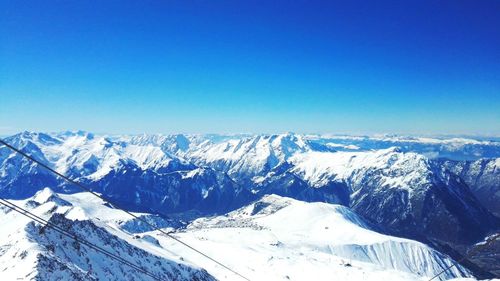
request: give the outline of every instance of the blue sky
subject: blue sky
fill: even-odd
[[[285,131],[365,134],[380,133],[469,134],[500,134],[500,1],[426,1],[138,1],[0,1],[0,134],[8,134],[23,130],[53,131],[82,129],[100,133],[164,133],[179,132],[194,133],[281,132]]]

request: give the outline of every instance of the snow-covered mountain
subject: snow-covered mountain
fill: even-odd
[[[353,280],[425,280],[455,262],[450,258],[419,242],[380,234],[372,230],[364,220],[345,207],[322,203],[307,203],[287,198],[271,195],[222,216],[198,219],[183,228],[165,227],[178,238],[200,249],[253,280],[328,280],[333,273],[337,278]],[[213,280],[213,276],[220,280],[237,280],[237,276],[155,231],[151,231],[134,224],[132,219],[119,210],[109,208],[104,202],[88,193],[79,193],[71,195],[56,194],[45,188],[29,199],[10,201],[31,211],[81,238],[86,239],[142,267],[166,280]],[[148,277],[117,262],[106,258],[86,246],[79,245],[48,228],[44,228],[19,214],[2,207],[0,217],[7,223],[0,233],[1,237],[0,274],[1,279],[20,278],[31,280],[148,280]],[[462,266],[458,265],[441,276],[440,280],[461,277],[471,277],[471,273]],[[206,268],[208,272],[199,269]]]
[[[8,142],[29,153],[52,168],[85,184],[125,207],[144,211],[162,213],[182,212],[193,209],[208,212],[224,212],[240,201],[251,195],[237,185],[226,174],[207,167],[199,167],[164,151],[157,146],[147,145],[138,145],[107,137],[99,137],[83,132],[48,135],[48,134],[26,132],[6,139]],[[0,147],[0,194],[10,198],[25,198],[31,196],[37,191],[46,186],[50,186],[60,192],[80,192],[79,188],[68,184],[47,171],[5,147]]]
[[[82,132],[54,134],[51,135],[42,133],[24,132],[7,139],[8,142],[15,146],[26,150],[33,154],[35,152],[34,156],[43,161],[54,169],[61,173],[74,177],[83,177],[95,180],[104,176],[120,165],[132,163],[144,170],[163,171],[181,170],[192,169],[192,165],[175,157],[169,155],[157,146],[143,146],[126,143],[103,136],[95,136],[90,133]]]
[[[375,137],[349,137],[288,134],[274,135],[171,135],[98,136],[85,132],[45,133],[24,132],[5,140],[60,172],[66,174],[129,210],[157,214],[163,219],[168,218],[173,220],[159,224],[179,227],[194,218],[212,215],[221,215],[247,205],[272,193],[309,202],[322,202],[340,204],[351,209],[379,231],[428,243],[458,258],[474,244],[500,229],[499,219],[492,214],[500,204],[498,197],[500,177],[496,158],[480,158],[500,155],[500,142],[495,140],[408,138],[391,136]],[[82,191],[0,145],[0,196],[11,199],[26,199],[47,186],[58,192],[69,194]],[[473,268],[478,272],[489,276],[486,270]],[[127,222],[128,227],[135,228],[136,222]]]
[[[429,158],[445,158],[458,161],[469,160],[476,160],[482,158],[493,158],[500,157],[500,138],[496,137],[487,138],[483,137],[465,137],[461,136],[439,137],[414,137],[391,135],[369,136],[348,136],[322,135],[313,138],[319,143],[335,148],[340,151],[360,151],[384,149],[392,147],[398,147],[405,152],[415,152],[424,155]]]
[[[234,246],[235,256],[260,256],[250,266],[262,277],[270,274],[275,280],[288,278],[327,280],[333,274],[341,279],[366,279],[373,280],[382,278],[411,279],[432,276],[441,269],[453,263],[449,258],[428,247],[421,243],[380,234],[370,229],[369,225],[360,217],[344,206],[321,203],[307,203],[274,195],[269,195],[249,205],[221,217],[197,219],[187,227],[186,234],[196,233],[197,239],[213,241],[217,244],[228,240]],[[457,267],[455,271],[451,271],[442,279],[470,276],[463,267]],[[304,266],[316,269],[308,271],[301,267],[289,269],[298,261],[307,261]],[[398,272],[395,276],[386,276],[379,270]],[[265,268],[264,272],[259,272],[258,268]],[[371,268],[374,272],[370,272],[364,268]],[[262,252],[266,253],[262,258]]]
[[[278,165],[286,161],[294,154],[315,150],[328,151],[333,149],[312,142],[304,136],[289,133],[280,135],[232,136],[223,136],[217,137],[212,135],[204,136],[184,136],[180,135],[166,136],[139,136],[131,138],[131,143],[154,145],[161,146],[163,150],[187,160],[199,166],[208,166],[226,173],[236,180],[243,182],[248,182],[248,180],[266,173]]]
[[[468,185],[476,197],[480,200],[483,205],[500,218],[500,158],[494,158],[492,159],[483,159],[472,161],[457,161],[447,160],[443,161],[444,166],[464,180]]]
[[[0,216],[2,220],[2,229],[0,233],[0,279],[5,280],[156,280],[151,277],[88,247],[76,242],[72,239],[62,235],[51,228],[46,227],[34,222],[20,214],[2,206],[0,210]],[[51,223],[79,238],[87,241],[146,270],[160,279],[167,280],[216,280],[205,271],[181,260],[173,256],[161,256],[132,240],[132,236],[114,231],[99,219],[103,216],[95,216],[93,220],[89,220],[85,210],[58,196],[48,189],[44,189],[36,194],[33,198],[21,201],[15,201],[15,204],[28,209],[40,217],[44,217]],[[92,208],[106,212],[113,212],[100,203]]]
[[[285,134],[279,135],[235,136],[216,139],[208,137],[204,139],[199,136],[182,138],[182,145],[175,145],[180,136],[173,138],[164,137],[163,143],[168,143],[164,149],[195,164],[225,172],[238,183],[251,188],[252,192],[260,196],[267,194],[277,194],[307,201],[318,201],[343,204],[352,207],[355,211],[387,229],[396,230],[397,234],[420,239],[424,237],[453,243],[466,244],[480,239],[493,229],[498,228],[498,220],[488,213],[478,201],[461,178],[449,171],[436,160],[428,157],[430,145],[438,145],[438,152],[465,149],[471,146],[490,147],[489,151],[500,151],[500,146],[495,142],[461,139],[441,140],[425,138],[416,139],[384,138],[381,142],[419,143],[428,146],[424,153],[409,152],[410,147],[369,150],[338,145],[332,146],[331,139],[324,139],[313,136]],[[143,136],[141,140],[145,142],[147,138]]]
[[[389,229],[397,229],[399,234],[416,237],[420,235],[430,238],[457,243],[469,243],[485,236],[490,230],[487,226],[493,225],[498,226],[498,220],[486,211],[476,199],[465,184],[460,179],[422,155],[410,152],[404,153],[395,148],[366,152],[347,152],[325,153],[314,152],[297,155],[290,161],[294,164],[291,172],[297,175],[315,188],[327,188],[331,186],[335,188],[344,185],[351,191],[348,205],[359,214]]]

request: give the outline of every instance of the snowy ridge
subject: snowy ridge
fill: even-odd
[[[221,241],[223,233],[233,246],[239,242],[246,246],[237,246],[232,250],[248,256],[254,254],[252,249],[272,258],[274,264],[278,269],[273,274],[279,281],[279,275],[288,275],[292,280],[302,275],[291,268],[280,272],[280,268],[290,260],[300,260],[302,256],[307,257],[313,263],[327,263],[323,266],[318,266],[316,270],[326,270],[314,277],[320,280],[327,280],[331,270],[343,277],[356,279],[362,276],[371,280],[382,280],[377,270],[401,272],[392,276],[385,276],[391,280],[418,280],[423,277],[429,277],[439,272],[445,267],[454,263],[449,257],[445,256],[421,243],[410,240],[383,235],[372,231],[364,221],[346,207],[322,203],[307,203],[272,195],[264,198],[248,206],[232,212],[224,216],[197,220],[188,226],[188,231],[181,236],[197,235],[198,239],[212,241],[211,239]],[[459,266],[442,276],[442,280],[458,277],[472,276],[467,270]],[[348,262],[362,268],[361,272],[350,267],[345,267],[341,262]],[[324,260],[325,255],[331,257],[329,261]],[[256,274],[260,274],[255,264]]]
[[[368,245],[351,244],[333,246],[329,249],[333,254],[346,259],[373,263],[379,265],[384,268],[389,268],[400,271],[415,273],[419,275],[432,277],[433,276],[454,263],[450,258],[444,256],[433,250],[414,243],[408,243],[392,241],[387,241]],[[448,278],[454,275],[459,276],[471,276],[464,268],[457,268],[453,267],[453,272],[444,278]]]
[[[95,180],[103,177],[116,168],[125,163],[133,163],[142,169],[147,169],[158,170],[162,168],[166,168],[172,165],[182,166],[187,164],[176,158],[171,157],[158,147],[154,146],[141,146],[113,140],[107,137],[97,137],[92,134],[83,132],[59,134],[54,136],[50,136],[40,133],[30,133],[26,132],[7,139],[13,144],[31,153],[33,150],[39,151],[39,155],[33,155],[38,159],[44,160],[47,164],[59,172],[76,176],[83,176]]]
[[[191,148],[184,156],[199,165],[207,165],[216,167],[221,170],[226,172],[230,175],[246,176],[251,177],[270,170],[286,160],[294,154],[298,152],[303,152],[311,150],[309,145],[305,139],[301,136],[290,134],[272,135],[268,136],[262,135],[237,139],[230,139],[226,141],[218,143],[203,142],[198,146]]]
[[[150,277],[104,255],[61,235],[53,230],[42,226],[15,212],[2,207],[0,215],[4,226],[0,232],[0,239],[2,243],[0,247],[0,277],[4,280],[14,280],[19,278],[26,280],[155,280]],[[97,220],[90,220],[88,215],[80,208],[74,208],[70,202],[61,198],[46,188],[28,201],[16,201],[15,204],[26,207],[39,216],[45,217],[52,223],[64,229],[80,238],[91,242],[145,269],[159,277],[168,280],[214,280],[209,274],[204,271],[178,260],[172,261],[173,257],[167,258],[143,249],[124,234],[120,237],[112,234],[108,226]],[[63,214],[74,217],[79,212],[78,219],[72,220],[66,218]],[[99,209],[99,205],[92,207]]]
[[[334,153],[322,152],[313,152],[297,155],[290,160],[296,166],[291,170],[299,175],[313,186],[318,187],[326,185],[332,180],[339,181],[355,181],[372,170],[377,170],[380,174],[383,186],[395,188],[404,188],[411,191],[413,186],[418,186],[428,182],[428,174],[430,171],[428,160],[423,156],[415,153],[402,153],[396,148],[391,148],[369,152],[338,152]]]

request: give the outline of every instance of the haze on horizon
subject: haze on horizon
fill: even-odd
[[[500,135],[500,2],[495,0],[473,1],[337,1],[163,1],[136,2],[60,1],[1,1],[0,9],[0,136],[25,130],[42,131],[84,130],[99,133],[280,133],[290,131],[301,133],[377,134],[382,133],[440,135]]]

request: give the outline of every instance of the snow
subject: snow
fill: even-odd
[[[105,202],[99,198],[90,193],[86,192],[77,193],[69,195],[63,194],[59,194],[58,196],[65,200],[69,202],[74,206],[77,206],[77,209],[70,212],[69,215],[73,215],[72,219],[80,219],[97,218],[103,221],[117,221],[129,219],[128,215],[121,210],[107,207]],[[135,215],[139,216],[144,215],[143,213],[134,212]]]
[[[189,159],[199,165],[212,165],[217,167],[231,175],[241,174],[245,175],[254,176],[264,171],[271,169],[286,160],[297,152],[309,151],[310,148],[303,136],[292,134],[282,134],[280,135],[260,135],[248,137],[230,139],[215,143],[207,141],[197,144],[193,144],[191,148],[180,156],[184,158]]]
[[[32,222],[27,218],[16,212],[1,208],[0,215],[3,223],[0,232],[0,280],[11,280],[25,279],[34,280],[102,280],[152,280],[151,278],[106,256],[57,233],[49,228],[42,229],[38,224]],[[214,280],[208,274],[192,264],[179,260],[175,256],[164,253],[159,254],[147,247],[157,247],[154,237],[144,236],[143,242],[138,242],[130,235],[120,230],[114,220],[123,220],[127,215],[121,211],[113,210],[99,203],[95,199],[90,203],[85,199],[91,199],[90,194],[66,195],[64,199],[45,202],[38,206],[32,207],[27,203],[60,196],[46,189],[28,200],[10,201],[17,205],[30,208],[30,211],[73,234],[113,253],[141,267],[166,280]],[[61,206],[56,203],[67,199],[74,203],[86,201],[86,205],[69,210],[67,205]],[[75,216],[75,211],[82,215]],[[62,214],[67,214],[65,219]]]
[[[426,176],[429,172],[428,161],[424,156],[413,153],[400,153],[397,148],[390,148],[381,150],[365,152],[318,152],[314,151],[305,153],[300,153],[293,156],[290,160],[295,166],[291,171],[299,175],[313,186],[318,187],[324,186],[333,180],[338,181],[355,181],[358,175],[363,174],[367,171],[376,169],[382,171],[381,176],[383,185],[394,188],[404,188],[411,191],[416,181],[426,181]]]
[[[41,158],[47,159],[49,165],[64,174],[76,173],[75,176],[84,176],[92,180],[99,180],[124,163],[133,163],[143,170],[149,169],[156,170],[171,165],[173,161],[186,165],[190,162],[200,167],[208,166],[217,170],[228,173],[234,180],[249,179],[261,180],[264,174],[295,157],[293,162],[297,164],[298,154],[313,156],[322,153],[324,157],[318,156],[318,160],[328,160],[331,164],[330,153],[319,148],[334,150],[339,149],[343,152],[364,152],[368,154],[337,154],[338,158],[356,156],[360,159],[372,152],[371,148],[388,144],[405,147],[413,152],[435,158],[443,154],[451,156],[456,152],[460,157],[477,158],[484,154],[499,154],[500,142],[479,140],[467,138],[441,138],[419,137],[389,136],[385,135],[369,137],[322,135],[302,135],[290,133],[275,135],[235,135],[229,136],[207,135],[150,135],[128,136],[97,136],[84,132],[70,132],[55,134],[48,134],[26,132],[15,138],[16,142],[25,144],[32,143],[42,151]],[[422,147],[418,146],[409,147],[408,144],[431,145]],[[341,163],[338,168],[346,166]],[[468,147],[480,147],[473,149]]]
[[[87,133],[80,133],[78,134],[68,134],[61,138],[57,138],[58,142],[54,143],[50,143],[34,142],[41,150],[44,156],[49,162],[48,164],[58,171],[64,174],[71,174],[71,171],[78,171],[90,179],[96,180],[102,178],[117,167],[122,163],[133,162],[142,169],[151,169],[155,170],[159,168],[168,166],[173,159],[159,147],[150,145],[145,146],[130,144],[118,141],[114,141],[107,137],[102,136],[98,137]]]
[[[185,229],[179,229],[173,235],[253,280],[330,280],[331,275],[343,280],[424,280],[454,261],[419,242],[380,234],[370,229],[363,219],[353,213],[346,207],[323,203],[308,203],[273,195],[269,195],[254,203],[223,216],[197,219]],[[239,280],[234,274],[156,231],[145,232],[137,237],[121,229],[121,223],[131,219],[124,212],[110,208],[99,199],[88,193],[80,193],[69,195],[56,194],[45,188],[31,199],[11,202],[24,206],[30,201],[43,202],[32,209],[36,214],[47,218],[55,214],[65,214],[67,218],[81,222],[75,231],[84,231],[86,239],[99,242],[103,234],[93,235],[94,231],[107,233],[122,245],[116,249],[131,247],[143,250],[145,254],[194,267],[204,268],[218,280]],[[9,277],[42,275],[47,273],[37,271],[37,264],[44,261],[39,259],[38,252],[47,255],[44,245],[49,242],[52,236],[47,236],[49,240],[30,238],[33,233],[27,227],[29,220],[13,212],[0,214],[6,224],[0,231],[0,249],[4,254],[0,255],[0,277],[4,279]],[[66,254],[60,258],[71,263],[69,269],[85,272],[86,264],[77,253]],[[467,271],[460,267],[442,276],[448,278],[468,275]],[[92,264],[103,270],[95,274],[105,274],[106,264]],[[90,260],[99,259],[96,253],[88,252]],[[28,254],[24,259],[17,258],[24,250]],[[48,259],[53,266],[53,254],[48,254]],[[67,278],[64,271],[57,274]],[[70,202],[61,206],[56,202]],[[89,219],[96,226],[88,225]],[[11,262],[13,254],[17,262]],[[49,198],[60,198],[45,202]],[[57,255],[64,254],[56,250]]]
[[[23,133],[18,141],[29,148],[37,157],[60,172],[78,179],[99,180],[122,165],[130,163],[141,169],[158,171],[162,168],[162,173],[180,173],[182,179],[197,178],[211,169],[226,173],[234,180],[249,184],[252,192],[259,193],[250,185],[263,183],[278,169],[291,173],[318,189],[334,181],[349,183],[353,193],[367,175],[376,181],[373,188],[400,188],[410,192],[428,183],[432,172],[427,154],[438,158],[439,152],[423,149],[410,153],[408,148],[367,149],[370,145],[348,142],[370,140],[382,142],[429,144],[460,152],[466,146],[498,147],[498,142],[454,138],[446,139],[389,136],[365,137],[336,137],[330,140],[324,136],[295,134],[218,136],[214,135],[188,135],[96,136],[83,132],[60,134]],[[453,261],[420,242],[383,235],[374,231],[348,208],[324,203],[307,203],[276,196],[268,196],[260,201],[223,216],[197,219],[185,229],[177,228],[175,236],[197,247],[255,280],[326,280],[332,276],[342,280],[424,280]],[[159,257],[192,266],[205,268],[220,280],[236,280],[234,275],[155,231],[136,234],[145,229],[125,229],[124,225],[132,220],[122,211],[110,208],[101,200],[86,192],[68,195],[56,194],[46,187],[31,198],[16,202],[34,209],[37,213],[47,218],[55,214],[64,214],[69,220],[92,221],[95,225],[131,245]],[[44,253],[43,241],[34,241],[28,237],[28,221],[19,216],[0,213],[10,221],[0,231],[0,267],[0,276],[35,276],[38,270],[36,253]],[[500,157],[482,166],[482,159],[471,164],[471,173],[475,175],[485,170],[491,175],[498,171]],[[0,168],[0,177],[14,176],[15,164]],[[444,275],[448,278],[469,274],[462,267]],[[14,154],[0,150],[0,164],[12,160]],[[188,169],[179,168],[165,172],[164,168],[174,165],[189,165]],[[201,188],[202,196],[208,199],[209,189]],[[27,250],[27,254],[20,262],[17,257]],[[486,155],[480,150],[473,150],[474,155]],[[166,231],[176,230],[164,224]],[[16,256],[16,262],[10,261],[12,256]],[[134,213],[139,216],[148,216],[143,213]]]
[[[204,172],[204,169],[198,168],[196,169],[194,169],[183,174],[182,177],[184,179],[192,178]]]
[[[446,144],[458,146],[469,145],[489,145],[500,146],[500,143],[494,141],[490,141],[480,140],[472,138],[466,137],[413,137],[409,136],[387,135],[360,136],[327,134],[323,134],[318,136],[314,136],[314,138],[319,139],[323,138],[326,139],[352,140],[356,141],[369,140],[381,141],[398,142],[407,142],[427,144]]]
[[[254,204],[230,213],[226,216],[199,219],[190,224],[186,231],[177,232],[175,236],[203,250],[211,256],[234,268],[252,280],[331,280],[331,276],[344,280],[425,280],[453,262],[451,259],[429,248],[424,244],[410,240],[383,235],[370,230],[364,221],[345,207],[322,203],[307,203],[271,195]],[[235,276],[189,252],[185,252],[183,256],[185,260],[198,263],[220,280],[235,280]],[[182,250],[175,243],[158,234],[156,237],[165,248]],[[467,270],[460,268],[444,275],[447,278],[461,275]]]
[[[329,142],[326,144],[328,147],[335,148],[342,148],[350,150],[358,150],[361,148],[358,146],[353,144],[347,145],[340,144],[331,142]]]

